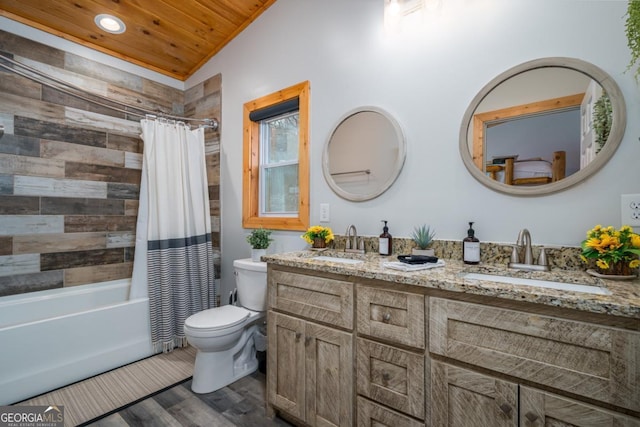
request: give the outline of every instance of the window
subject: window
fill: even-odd
[[[249,102],[244,105],[243,176],[243,228],[263,228],[290,230],[305,230],[309,223],[309,169],[308,146],[309,96],[309,83],[308,81]]]

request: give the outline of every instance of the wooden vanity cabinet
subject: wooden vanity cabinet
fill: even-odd
[[[462,368],[438,361],[433,361],[431,366],[432,370],[432,393],[431,426],[480,427],[544,427],[548,426],[623,427],[640,427],[640,420],[618,413],[554,394],[493,377],[489,375]]]
[[[640,418],[635,418],[590,404],[594,401],[638,412],[640,405],[640,333],[611,327],[539,314],[438,298],[430,298],[429,343],[431,353],[445,358],[450,362],[432,361],[431,369],[432,399],[432,426],[523,426],[534,427],[576,425],[583,426],[629,426],[640,427]],[[461,362],[513,378],[511,382],[458,367],[455,362]],[[551,389],[571,396],[584,397],[589,403],[538,389],[529,385],[534,383],[547,390]]]
[[[359,283],[356,285],[357,309],[356,384],[357,393],[363,397],[358,397],[358,426],[399,425],[424,425],[420,420],[424,420],[426,412],[425,373],[425,325],[425,297],[421,294],[386,289]],[[380,419],[387,420],[388,424],[381,424]]]
[[[267,401],[271,412],[276,409],[310,426],[352,426],[354,414],[353,379],[353,333],[345,329],[353,326],[353,283],[331,277],[311,276],[297,272],[276,270],[270,267],[268,278],[269,293],[268,332]]]
[[[640,332],[562,317],[565,312],[546,307],[540,308],[512,303],[495,307],[490,299],[455,300],[423,288],[280,266],[268,265],[268,336],[267,409],[271,414],[276,410],[303,425],[376,427],[389,426],[520,427],[583,426],[640,427]]]

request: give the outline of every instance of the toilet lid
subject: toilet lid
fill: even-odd
[[[231,305],[227,305],[219,307],[205,310],[197,313],[189,317],[185,320],[185,325],[190,328],[212,330],[228,328],[243,322],[250,316],[250,312],[244,308]]]

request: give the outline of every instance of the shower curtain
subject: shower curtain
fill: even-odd
[[[204,129],[190,130],[185,124],[158,120],[141,119],[144,150],[134,265],[130,298],[149,296],[151,336],[155,351],[167,352],[187,344],[183,330],[184,320],[192,314],[216,305],[210,214],[204,147]]]

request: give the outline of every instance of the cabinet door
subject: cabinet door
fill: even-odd
[[[425,349],[425,296],[404,292],[387,290],[358,285],[357,290],[358,299],[357,310],[357,329],[359,333],[421,349]]]
[[[425,419],[425,355],[414,353],[360,338],[357,339],[357,389],[358,393],[383,404],[413,416],[421,419]]]
[[[353,283],[324,277],[308,275],[272,269],[268,277],[268,291],[269,307],[313,320],[348,329],[353,329]]]
[[[527,387],[521,385],[520,392],[520,427],[542,427],[551,426],[555,427],[572,426],[624,427],[640,427],[640,419],[628,417],[624,415],[586,404]]]
[[[415,420],[407,416],[358,396],[357,401],[357,427],[425,427],[424,423]]]
[[[338,426],[351,427],[353,415],[353,338],[352,334],[308,322],[305,326],[306,338],[305,337],[306,355],[305,367],[306,371],[306,422],[312,426]]]
[[[482,374],[433,360],[431,364],[431,425],[441,427],[518,427],[518,385]]]
[[[438,298],[430,298],[430,327],[429,344],[431,352],[440,355],[550,387],[640,412],[640,333],[593,324],[536,314]]]
[[[267,356],[268,360],[267,379],[267,399],[270,404],[296,417],[301,420],[305,420],[305,403],[304,399],[305,371],[304,321],[269,311],[268,316],[268,349]]]

